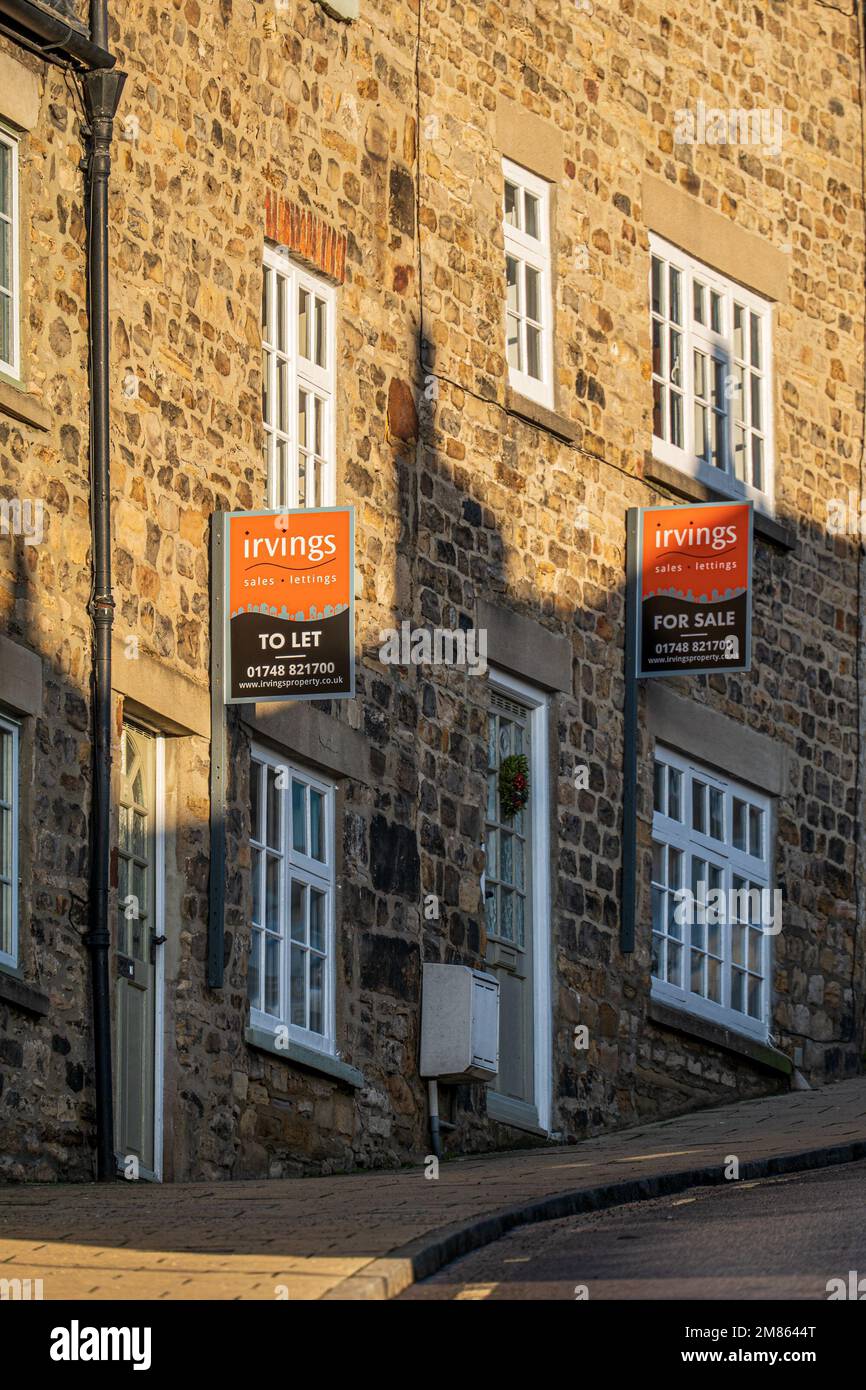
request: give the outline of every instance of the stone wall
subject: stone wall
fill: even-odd
[[[264,506],[260,401],[261,254],[265,233],[282,238],[341,285],[338,297],[338,501],[357,508],[357,700],[316,706],[365,740],[368,765],[340,782],[338,1047],[366,1079],[358,1091],[246,1045],[248,727],[232,713],[225,988],[206,989],[208,744],[201,732],[168,738],[166,1177],[207,1179],[394,1164],[426,1150],[425,1096],[416,1071],[421,960],[482,961],[484,941],[479,901],[485,736],[485,682],[449,668],[393,668],[379,662],[380,631],[402,622],[471,627],[482,599],[518,613],[571,644],[573,688],[551,698],[556,759],[552,809],[554,1129],[567,1138],[785,1085],[776,1072],[647,1020],[649,944],[645,925],[632,957],[619,952],[625,509],[671,495],[651,474],[647,200],[681,196],[709,221],[770,249],[786,270],[775,321],[777,516],[795,546],[756,540],[753,671],[689,680],[680,693],[785,746],[788,782],[778,804],[777,879],[787,890],[785,929],[776,943],[774,1037],[814,1082],[858,1068],[863,1042],[853,1017],[856,902],[857,574],[855,542],[827,534],[827,501],[858,489],[862,427],[864,235],[856,21],[810,1],[647,3],[425,4],[420,11],[379,0],[346,25],[311,0],[114,5],[110,42],[129,77],[119,114],[111,198],[114,561],[118,636],[129,661],[149,660],[206,698],[209,653],[208,526],[212,511]],[[4,494],[44,498],[48,531],[40,547],[0,540],[0,626],[43,658],[45,708],[31,723],[22,933],[24,975],[51,1003],[43,1016],[0,1002],[0,1170],[15,1178],[89,1177],[94,1102],[84,932],[89,791],[89,548],[85,281],[79,114],[60,73],[0,42],[39,81],[39,121],[26,137],[21,186],[31,225],[26,255],[28,387],[47,429],[0,415]],[[556,412],[526,409],[508,390],[502,337],[501,158],[533,159],[555,186]],[[697,103],[782,109],[783,152],[674,143],[676,113]],[[454,1150],[527,1142],[526,1134],[488,1121],[481,1086],[448,1097]],[[642,864],[648,874],[650,736],[644,736],[640,800]],[[576,1022],[591,1029],[586,1053],[571,1043]],[[439,920],[424,920],[424,894],[442,903]],[[576,766],[589,767],[589,788],[574,789]]]

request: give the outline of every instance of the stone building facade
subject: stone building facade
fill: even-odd
[[[115,1099],[119,1156],[166,1180],[212,1180],[394,1165],[429,1151],[427,1089],[418,1067],[422,963],[462,963],[494,973],[503,992],[500,1083],[442,1087],[447,1153],[583,1137],[603,1129],[857,1072],[863,1064],[861,588],[859,523],[864,427],[863,56],[857,18],[811,0],[585,0],[323,6],[315,0],[175,0],[159,5],[113,4],[109,44],[128,77],[116,125],[110,211],[115,737],[113,874],[116,954],[146,967],[138,997],[118,972]],[[80,110],[74,78],[9,39],[0,37],[0,133],[17,159],[19,353],[0,378],[1,497],[33,507],[0,535],[0,715],[8,844],[3,910],[18,930],[0,965],[0,1174],[15,1181],[92,1177],[94,1105],[86,926],[91,739],[87,324]],[[290,501],[355,507],[356,698],[230,708],[223,987],[209,988],[211,515],[277,505],[281,457]],[[745,496],[755,501],[753,657],[749,672],[643,682],[639,695],[638,926],[634,952],[620,950],[626,513],[631,507]],[[653,908],[699,858],[783,893],[782,931],[716,938],[656,933],[666,964],[651,965]],[[486,634],[488,671],[382,659],[384,635],[402,625]],[[522,822],[504,819],[495,795],[498,761],[527,751],[531,794]],[[300,439],[316,398],[325,414],[314,483]],[[263,285],[272,316],[282,295],[291,334],[265,315],[268,379],[263,411]],[[698,420],[718,447],[699,467]],[[709,797],[702,840],[688,798]],[[138,883],[139,918],[123,907]],[[281,424],[281,381],[293,397]]]

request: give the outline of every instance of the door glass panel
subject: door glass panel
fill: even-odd
[[[488,781],[485,844],[485,916],[488,935],[510,942],[524,949],[529,918],[528,877],[527,817],[525,811],[516,811],[510,817],[503,808],[499,792],[499,772],[505,759],[523,754],[527,743],[526,715],[520,707],[507,702],[509,710],[494,708],[488,716]]]

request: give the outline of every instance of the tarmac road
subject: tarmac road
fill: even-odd
[[[860,1300],[866,1300],[866,1163],[860,1162],[804,1174],[749,1182],[738,1181],[587,1215],[520,1227],[498,1241],[455,1262],[401,1294],[401,1301],[458,1300],[691,1300],[828,1300],[828,1280],[841,1279],[849,1297],[853,1270]]]

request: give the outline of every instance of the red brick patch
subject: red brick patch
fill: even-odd
[[[344,283],[347,238],[309,210],[301,208],[270,189],[266,190],[265,207],[265,235],[288,250],[299,259],[338,283]]]

